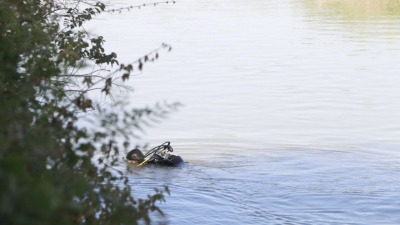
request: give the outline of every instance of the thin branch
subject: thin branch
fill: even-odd
[[[114,9],[105,10],[104,12],[112,13],[117,12],[122,12],[122,10],[128,10],[136,8],[137,9],[141,9],[143,7],[151,5],[156,6],[160,4],[167,4],[171,3],[174,4],[177,2],[175,1],[164,1],[162,2],[156,2],[148,3],[137,5],[133,5],[125,7],[118,8]]]
[[[86,89],[87,90],[83,89],[79,90],[77,89],[63,90],[67,92],[71,92],[86,93],[90,91],[103,89],[102,88],[98,87],[100,88],[96,88]]]

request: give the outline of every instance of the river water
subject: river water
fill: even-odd
[[[171,194],[161,206],[165,213],[165,217],[154,216],[154,223],[183,224],[400,224],[400,8],[400,0],[179,0],[174,4],[145,7],[98,17],[91,25],[90,31],[104,35],[108,49],[116,51],[121,62],[131,62],[165,42],[173,46],[172,52],[160,51],[160,60],[144,65],[144,72],[128,80],[135,89],[133,94],[120,93],[136,108],[162,101],[180,101],[184,106],[160,123],[147,128],[138,143],[149,143],[151,147],[170,140],[176,153],[190,163],[179,169],[144,168],[127,170],[136,197],[153,193],[153,187],[170,186]],[[117,7],[136,5],[147,1],[118,0],[112,2]],[[120,169],[127,168],[123,162]]]

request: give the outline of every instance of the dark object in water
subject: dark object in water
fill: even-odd
[[[126,157],[128,161],[132,162],[138,166],[141,166],[147,164],[152,164],[156,165],[173,167],[177,167],[183,164],[185,164],[184,163],[183,159],[179,156],[173,155],[169,153],[174,151],[170,145],[170,142],[165,142],[163,144],[152,149],[145,154],[144,154],[138,149],[134,149],[129,152],[128,153]]]

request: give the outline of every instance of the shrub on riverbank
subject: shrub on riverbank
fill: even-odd
[[[97,90],[109,97],[113,86],[121,86],[134,70],[141,70],[144,63],[158,58],[158,49],[131,64],[125,65],[119,64],[116,53],[107,53],[103,47],[104,40],[101,36],[93,37],[82,28],[85,23],[106,10],[105,4],[90,0],[84,1],[28,0],[21,1],[5,0],[0,2],[0,220],[3,224],[136,224],[141,220],[150,223],[149,212],[161,210],[156,206],[156,201],[162,201],[164,191],[158,191],[147,199],[136,199],[132,196],[127,177],[117,172],[111,172],[108,167],[116,163],[120,151],[129,146],[129,140],[134,134],[134,127],[138,128],[143,117],[158,113],[151,109],[107,111],[98,107],[87,93]],[[97,129],[89,129],[78,126],[77,122],[83,115],[100,124]],[[96,64],[96,70],[82,72],[88,63]],[[115,71],[107,72],[102,65],[111,65],[119,67]],[[164,43],[160,49],[170,47]],[[118,140],[125,140],[121,145]]]

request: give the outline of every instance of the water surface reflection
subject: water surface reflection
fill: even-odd
[[[314,10],[324,12],[325,15],[332,15],[333,13],[345,20],[368,20],[383,19],[398,18],[400,15],[400,0],[306,0],[306,5]]]

